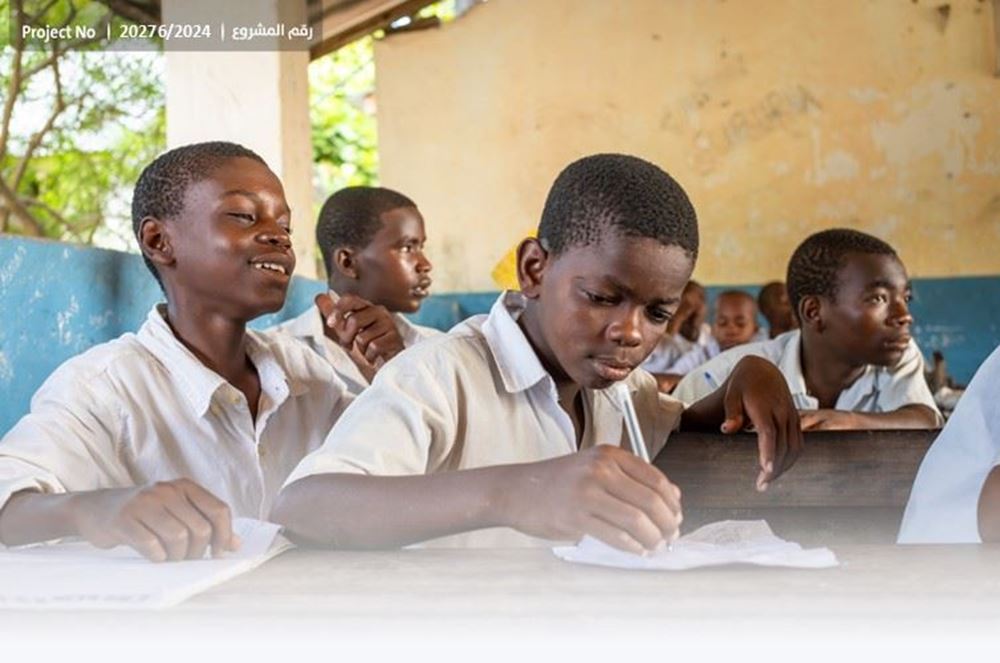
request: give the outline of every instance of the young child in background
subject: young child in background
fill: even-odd
[[[956,407],[947,424],[928,451],[917,474],[903,519],[899,536],[899,543],[953,543],[1000,542],[1000,397],[1000,348],[996,348],[980,367]]]
[[[296,540],[345,548],[392,547],[487,528],[514,528],[476,534],[476,544],[523,545],[525,536],[574,541],[587,534],[634,553],[653,549],[676,536],[681,518],[679,492],[659,470],[620,447],[628,441],[613,384],[623,382],[632,398],[652,458],[677,426],[735,432],[752,423],[759,433],[759,490],[775,479],[797,457],[802,441],[795,410],[781,374],[767,362],[753,356],[740,363],[719,390],[684,411],[678,402],[658,392],[654,379],[638,367],[663,335],[693,269],[698,246],[696,215],[681,187],[657,166],[634,157],[604,153],[575,161],[558,176],[548,196],[536,238],[523,240],[517,252],[520,292],[504,292],[488,315],[473,317],[444,336],[428,340],[399,354],[361,395],[318,452],[306,458],[289,480],[272,515]]]
[[[890,245],[870,235],[850,229],[831,229],[811,235],[797,248],[789,262],[787,280],[788,293],[801,327],[769,341],[749,344],[724,352],[683,379],[673,394],[684,402],[693,402],[710,392],[727,376],[736,362],[749,355],[765,357],[780,368],[802,414],[802,428],[806,429],[937,428],[943,422],[923,375],[923,358],[909,331],[913,321],[909,311],[910,283],[904,266]]]
[[[343,189],[330,196],[320,212],[316,228],[316,237],[328,275],[329,293],[317,296],[315,308],[310,308],[297,317],[278,326],[279,330],[301,339],[329,362],[355,396],[367,387],[379,367],[403,349],[441,332],[411,323],[401,313],[415,313],[429,293],[432,266],[424,253],[425,236],[424,220],[414,203],[404,195],[386,188],[358,186]]]
[[[759,340],[772,339],[788,331],[798,328],[798,323],[789,300],[785,283],[778,281],[772,281],[762,287],[758,295],[757,301],[760,312],[768,322],[768,328],[767,337]]]
[[[679,378],[667,374],[669,369],[682,356],[695,349],[707,346],[711,340],[711,327],[706,321],[707,309],[705,288],[692,279],[685,287],[680,304],[677,311],[668,324],[666,332],[642,366],[656,378],[662,391],[669,393]]]
[[[210,545],[214,555],[239,546],[231,525],[231,516],[266,518],[278,488],[301,458],[317,447],[352,398],[329,365],[304,345],[284,335],[246,329],[248,321],[282,307],[295,263],[290,237],[290,213],[280,181],[257,154],[234,143],[212,142],[183,146],[163,154],[144,169],[136,184],[132,204],[133,227],[146,263],[165,292],[166,303],[155,306],[138,332],[97,346],[59,366],[33,397],[30,411],[0,442],[0,542],[11,546],[78,535],[102,548],[125,543],[155,561],[200,558]]]
[[[668,377],[673,378],[674,384],[690,372],[721,353],[739,345],[751,342],[758,334],[757,307],[754,298],[746,292],[737,290],[728,290],[719,294],[715,300],[713,321],[711,326],[712,336],[708,344],[693,348],[677,360],[667,371]]]

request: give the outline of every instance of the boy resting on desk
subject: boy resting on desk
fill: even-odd
[[[316,238],[326,267],[331,294],[317,295],[316,306],[277,328],[301,339],[328,361],[353,394],[358,394],[368,386],[379,366],[405,348],[441,332],[410,323],[401,313],[415,313],[429,293],[431,264],[424,254],[425,235],[423,218],[413,202],[401,194],[386,188],[357,186],[342,189],[329,197],[320,212],[316,229]]]
[[[892,247],[871,235],[848,229],[831,229],[811,235],[797,248],[789,262],[787,280],[789,296],[801,327],[768,341],[746,345],[725,352],[683,378],[673,395],[685,402],[692,402],[711,392],[743,357],[756,355],[769,359],[781,369],[802,416],[802,429],[870,429],[937,428],[943,422],[923,375],[923,358],[911,335],[912,318],[908,306],[912,292],[906,270]]]
[[[166,303],[154,306],[140,330],[95,347],[61,365],[34,395],[30,411],[0,442],[0,544],[16,545],[78,535],[103,548],[125,543],[155,561],[201,557],[210,544],[215,554],[238,546],[231,529],[231,515],[266,518],[278,488],[303,456],[317,447],[352,397],[327,363],[301,343],[285,335],[246,330],[247,321],[282,307],[295,262],[290,240],[290,214],[281,183],[258,155],[233,143],[213,142],[185,146],[166,152],[145,168],[136,185],[132,205],[133,226],[146,262],[166,294]]]
[[[566,540],[587,534],[634,553],[651,549],[675,536],[681,519],[679,492],[659,470],[623,449],[623,420],[608,388],[623,380],[631,392],[651,457],[678,426],[735,432],[752,423],[759,433],[761,470],[756,481],[762,489],[794,461],[801,443],[796,411],[778,370],[756,357],[743,361],[720,390],[684,411],[679,402],[659,393],[651,375],[637,368],[662,336],[693,269],[698,247],[696,215],[681,187],[657,166],[634,157],[606,154],[583,158],[562,171],[549,193],[536,238],[521,242],[516,259],[521,291],[503,293],[488,315],[474,317],[446,334],[406,350],[384,367],[331,433],[321,449],[303,460],[281,493],[272,516],[300,541],[350,548],[392,547],[485,528],[507,527],[535,537]],[[481,533],[478,543],[521,544],[526,538],[508,531]]]
[[[951,543],[1000,542],[1000,348],[996,348],[980,367],[956,407],[950,419],[927,453],[918,472],[903,519],[899,539],[899,543]]]

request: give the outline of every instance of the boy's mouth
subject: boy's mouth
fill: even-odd
[[[891,350],[900,351],[905,351],[907,348],[911,339],[911,336],[903,336],[889,339],[884,342],[884,347]]]
[[[269,272],[286,277],[289,277],[293,269],[294,263],[285,256],[273,255],[269,255],[252,259],[249,261],[252,267],[257,270]]]
[[[429,296],[429,292],[431,281],[427,280],[426,281],[422,281],[417,285],[411,288],[411,294],[416,297],[420,298],[424,298]]]
[[[617,382],[625,379],[635,369],[632,364],[611,358],[600,357],[596,357],[591,360],[595,368],[595,372],[602,378],[613,382]]]

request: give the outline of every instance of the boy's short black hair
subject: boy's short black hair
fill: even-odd
[[[787,289],[784,283],[780,281],[771,281],[764,285],[759,292],[757,298],[758,309],[767,317],[772,310],[772,305],[776,303],[776,299],[779,295],[781,289],[785,289],[787,294]]]
[[[574,161],[559,174],[549,192],[538,229],[538,236],[546,250],[556,255],[573,246],[584,246],[596,243],[609,231],[628,237],[648,237],[667,245],[679,246],[693,260],[697,257],[699,240],[695,211],[682,187],[668,174],[656,165],[637,157],[619,154],[597,154]]]
[[[185,194],[189,186],[205,179],[226,160],[233,158],[247,158],[255,160],[266,166],[266,162],[253,151],[236,143],[221,141],[213,141],[185,145],[168,151],[162,154],[144,168],[135,185],[131,207],[133,231],[138,240],[143,219],[150,217],[161,219],[172,218],[183,210]],[[154,266],[144,255],[144,262],[162,287],[162,281]]]
[[[321,252],[328,275],[332,273],[332,257],[335,250],[341,247],[349,247],[362,249],[370,243],[382,226],[381,216],[385,213],[403,207],[416,207],[414,202],[399,192],[384,187],[352,186],[337,191],[328,198],[321,209],[316,227],[316,240]]]
[[[886,242],[866,233],[850,229],[837,228],[821,231],[810,236],[797,247],[789,262],[786,280],[789,301],[800,323],[798,305],[805,296],[823,296],[833,300],[836,296],[837,276],[846,263],[846,256],[853,253],[897,256],[896,251]]]
[[[735,298],[747,301],[756,309],[757,304],[755,298],[749,293],[743,290],[732,289],[720,292],[715,298],[713,304],[717,310],[718,304],[723,297],[730,298]]]

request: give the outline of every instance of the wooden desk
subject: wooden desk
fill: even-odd
[[[846,431],[806,433],[803,452],[796,464],[764,493],[758,493],[754,486],[758,465],[757,436],[748,434],[725,436],[720,434],[682,433],[673,435],[654,463],[682,488],[686,528],[727,518],[744,519],[765,518],[779,535],[807,544],[854,543],[894,543],[915,475],[926,452],[939,431],[933,430],[907,431]]]
[[[231,661],[237,651],[256,660],[294,660],[302,648],[333,653],[406,655],[409,660],[429,646],[440,647],[433,660],[467,660],[472,650],[476,659],[522,661],[525,640],[589,660],[609,652],[620,655],[623,644],[649,646],[672,652],[728,649],[741,660],[823,660],[822,654],[857,645],[859,636],[891,644],[892,653],[911,646],[925,653],[939,646],[1000,645],[1000,546],[853,546],[834,547],[843,565],[826,571],[732,567],[676,573],[627,571],[575,565],[558,560],[546,549],[498,550],[417,550],[361,553],[300,550],[289,552],[255,571],[202,594],[174,609],[152,613],[58,613],[0,612],[0,639],[6,651],[15,651],[19,641],[51,653],[61,647],[78,653],[101,641],[101,661],[124,659],[138,646],[164,654],[189,646],[191,639],[207,642]],[[808,645],[809,659],[803,659],[800,645]]]

